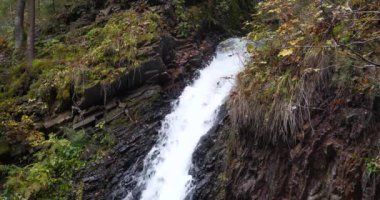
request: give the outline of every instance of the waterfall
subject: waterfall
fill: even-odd
[[[173,104],[172,112],[166,116],[159,131],[160,139],[147,156],[144,162],[144,169],[142,173],[138,178],[138,187],[143,188],[140,199],[143,200],[183,200],[192,186],[192,177],[189,173],[192,156],[201,137],[207,133],[212,127],[217,116],[219,109],[229,95],[235,81],[235,76],[244,65],[246,45],[244,40],[234,38],[223,42],[217,48],[216,56],[208,66],[200,71],[199,77],[190,85],[186,87],[180,97]],[[136,199],[131,193],[124,200]]]

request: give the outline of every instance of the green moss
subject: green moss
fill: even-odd
[[[94,63],[107,63],[113,66],[122,65],[131,68],[135,67],[141,63],[137,56],[137,51],[139,46],[149,43],[158,38],[159,32],[159,17],[158,15],[148,11],[141,14],[131,11],[127,11],[112,17],[103,28],[96,28],[89,31],[86,35],[92,47],[90,49],[89,60]]]
[[[104,29],[96,27],[89,30],[86,35],[86,39],[90,47],[94,47],[99,46],[104,38],[103,39],[104,35],[101,33],[103,32],[102,30]]]
[[[67,100],[71,98],[73,94],[81,95],[84,90],[95,85],[100,82],[105,85],[120,77],[120,75],[136,67],[146,59],[138,55],[138,48],[142,46],[157,40],[160,33],[159,29],[160,17],[155,13],[148,11],[141,13],[129,10],[121,13],[116,14],[110,17],[104,26],[93,25],[72,31],[64,35],[57,36],[51,39],[44,40],[37,43],[37,49],[38,55],[30,69],[23,63],[11,67],[10,78],[3,85],[4,90],[0,95],[4,98],[28,94],[29,98],[35,98],[40,99],[46,102],[52,102],[56,100]]]
[[[49,70],[45,70],[43,74],[39,78],[38,80],[34,82],[31,86],[28,94],[30,98],[37,98],[49,103],[55,100],[65,100],[70,98],[71,94],[70,90],[73,83],[73,71],[64,66],[57,66],[54,68]]]
[[[67,43],[61,40],[64,40],[59,38],[61,37],[59,35],[58,37],[40,42],[38,45],[38,57],[41,58],[49,59],[55,62],[67,62],[74,61],[80,59],[85,54],[86,48],[79,43]]]

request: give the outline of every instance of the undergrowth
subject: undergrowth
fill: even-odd
[[[177,20],[176,31],[178,37],[186,37],[198,32],[202,28],[206,28],[214,29],[217,27],[222,29],[226,32],[230,34],[234,34],[242,30],[242,22],[248,18],[250,13],[258,1],[246,0],[217,0],[201,1],[192,4],[196,5],[185,5],[189,3],[184,0],[174,0],[173,2],[176,16]]]
[[[42,125],[35,122],[43,122],[52,110],[52,103],[76,100],[72,98],[79,98],[86,89],[98,83],[106,85],[118,79],[120,75],[134,69],[148,59],[139,49],[158,41],[160,30],[160,19],[159,15],[149,10],[142,12],[130,10],[111,15],[104,24],[95,24],[51,37],[45,40],[39,40],[36,45],[37,53],[36,57],[31,68],[26,67],[24,61],[15,59],[11,54],[11,42],[0,37],[0,56],[4,55],[8,56],[6,62],[0,61],[1,76],[7,76],[0,81],[0,191],[0,199],[74,199],[79,192],[77,186],[79,185],[73,183],[76,173],[88,163],[102,157],[116,141],[107,126],[94,127],[95,133],[88,133],[66,129],[59,134],[49,134],[39,131]]]
[[[64,135],[59,137],[54,134],[50,134],[46,140],[44,137],[36,138],[29,138],[29,148],[32,157],[27,160],[21,159],[20,164],[6,165],[0,163],[0,175],[5,178],[0,181],[0,198],[5,199],[68,199],[81,198],[80,183],[74,182],[77,173],[89,163],[93,162],[103,157],[111,146],[116,142],[112,133],[109,132],[108,127],[103,126],[93,133],[89,134],[83,130],[75,131],[69,128],[63,128]]]
[[[296,139],[296,134],[301,128],[306,120],[310,120],[311,112],[318,107],[319,96],[330,91],[337,93],[362,93],[372,96],[379,95],[379,56],[380,31],[378,21],[378,11],[379,3],[373,0],[353,1],[337,1],[333,3],[329,1],[317,1],[295,0],[290,1],[276,0],[261,2],[257,8],[257,13],[253,16],[253,20],[246,25],[253,31],[247,37],[258,42],[257,46],[250,45],[248,49],[253,58],[238,76],[238,84],[230,103],[231,112],[233,123],[242,131],[254,133],[254,138],[269,143],[284,141],[290,142]]]
[[[147,59],[139,53],[138,48],[153,42],[157,40],[159,35],[160,17],[156,14],[150,11],[139,13],[131,10],[116,14],[110,17],[104,26],[96,25],[91,25],[78,30],[74,30],[66,34],[42,41],[38,41],[37,50],[38,54],[36,59],[34,60],[32,68],[27,68],[24,62],[19,62],[10,67],[10,78],[6,84],[2,96],[6,98],[14,96],[20,96],[28,94],[29,98],[41,99],[45,102],[51,102],[55,100],[68,100],[75,95],[81,95],[84,90],[98,83],[107,84],[115,80],[122,74],[136,67]]]
[[[32,198],[45,199],[49,199],[53,198],[58,199],[63,199],[73,192],[73,184],[72,179],[76,171],[77,171],[86,164],[80,158],[83,147],[77,145],[73,142],[66,139],[59,139],[52,135],[51,135],[49,139],[41,142],[35,145],[42,149],[34,154],[35,162],[23,167],[13,166],[9,166],[5,168],[6,172],[8,175],[4,185],[5,190],[2,195],[8,199],[28,199]]]

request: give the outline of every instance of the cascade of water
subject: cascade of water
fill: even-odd
[[[234,38],[221,43],[217,49],[216,56],[209,66],[200,71],[199,77],[190,85],[186,87],[181,95],[174,105],[171,113],[166,116],[162,123],[162,127],[159,132],[160,134],[160,139],[147,156],[144,162],[144,170],[139,178],[138,185],[144,188],[141,195],[141,200],[180,200],[184,199],[191,187],[192,177],[189,173],[192,155],[201,137],[207,133],[214,124],[220,107],[225,101],[229,94],[234,84],[236,74],[243,68],[245,59],[246,41]],[[124,199],[133,199],[130,194]]]

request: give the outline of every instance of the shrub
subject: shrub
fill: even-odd
[[[73,145],[69,140],[63,139],[59,139],[52,135],[50,135],[49,139],[35,145],[42,149],[34,154],[34,159],[37,161],[24,167],[18,167],[14,166],[8,169],[8,175],[4,185],[5,189],[3,196],[13,199],[21,198],[26,199],[32,198],[45,199],[66,199],[73,191],[73,184],[72,179],[76,171],[77,171],[86,164],[80,160],[82,149],[82,147]]]

